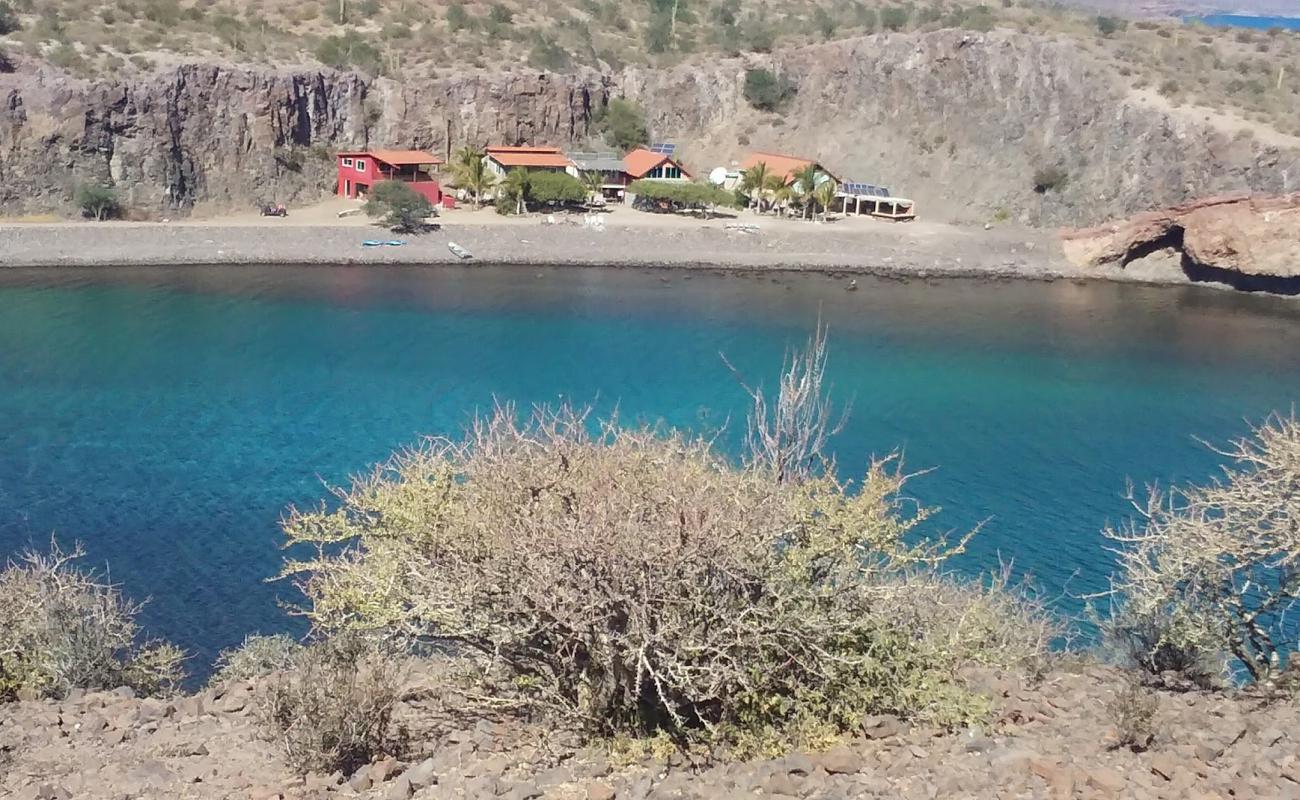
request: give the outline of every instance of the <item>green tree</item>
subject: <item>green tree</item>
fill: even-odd
[[[92,217],[98,222],[118,215],[121,210],[114,188],[106,184],[95,183],[82,185],[77,188],[75,201],[86,215]]]
[[[785,105],[797,92],[797,86],[788,78],[783,75],[779,75],[765,68],[755,68],[746,71],[743,93],[747,102],[753,107],[761,111],[774,112],[781,110]]]
[[[803,218],[810,218],[815,202],[816,192],[818,184],[819,172],[814,164],[810,164],[794,172],[792,188],[801,207]]]
[[[756,207],[759,212],[763,211],[765,198],[769,188],[770,180],[773,176],[766,163],[760,161],[745,171],[741,183],[740,188]]]
[[[404,183],[396,181],[383,181],[372,187],[365,208],[367,215],[373,217],[382,217],[383,224],[397,232],[414,232],[422,230],[426,224],[426,220],[433,212],[433,207],[429,200]]]
[[[648,143],[650,136],[641,107],[630,101],[622,98],[616,98],[610,101],[598,123],[608,143],[624,152]]]
[[[836,182],[828,177],[815,189],[814,198],[822,211],[822,217],[824,221],[828,216],[838,190]]]
[[[716,186],[709,184],[677,181],[648,179],[635,181],[628,188],[629,193],[636,195],[639,201],[643,198],[651,203],[651,210],[665,210],[674,212],[684,210],[702,210],[706,216],[711,216],[713,210],[719,206],[730,206],[734,204],[734,195]]]
[[[565,172],[539,172],[530,176],[526,195],[528,200],[546,206],[571,204],[584,202],[587,197],[587,191],[583,184],[577,179]]]
[[[590,200],[598,197],[603,197],[603,189],[605,181],[605,177],[603,172],[599,170],[588,170],[583,172],[581,180]]]
[[[823,7],[817,6],[813,13],[813,24],[823,39],[828,40],[833,38],[838,29],[838,22],[833,15]]]
[[[451,165],[453,185],[470,192],[476,207],[481,207],[484,194],[496,183],[496,177],[487,167],[484,150],[468,145],[457,150]]]
[[[1108,37],[1118,32],[1124,31],[1127,27],[1127,21],[1120,18],[1102,15],[1097,17],[1095,21],[1098,31],[1104,36]]]

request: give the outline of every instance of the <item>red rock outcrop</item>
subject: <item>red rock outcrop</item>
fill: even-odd
[[[1088,229],[1064,231],[1061,237],[1066,256],[1076,265],[1087,268],[1122,267],[1155,251],[1170,249],[1181,253],[1184,270],[1192,277],[1234,283],[1234,278],[1284,281],[1300,278],[1300,193],[1276,196],[1231,195],[1212,197],[1168,209],[1141,214],[1124,221]]]

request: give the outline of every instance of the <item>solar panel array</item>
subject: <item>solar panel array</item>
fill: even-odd
[[[841,186],[840,193],[849,195],[858,196],[891,197],[889,189],[879,186],[865,183],[849,182]]]
[[[651,145],[650,150],[657,154],[671,156],[675,153],[676,145],[669,143],[657,143]]]

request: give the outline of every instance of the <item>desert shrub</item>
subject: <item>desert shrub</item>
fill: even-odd
[[[302,648],[293,654],[289,668],[273,674],[270,684],[259,694],[257,714],[263,734],[281,746],[289,766],[301,774],[313,773],[328,774],[337,770],[349,774],[381,754],[394,754],[398,747],[390,729],[400,684],[400,670],[394,658],[359,637],[346,635]]]
[[[1068,182],[1068,173],[1063,167],[1056,165],[1048,165],[1036,169],[1032,179],[1032,186],[1035,192],[1042,194],[1051,191],[1062,189]]]
[[[1154,743],[1156,730],[1156,716],[1158,709],[1158,699],[1134,676],[1127,676],[1122,687],[1106,705],[1106,712],[1115,729],[1115,747],[1141,751],[1148,749]]]
[[[514,702],[582,727],[594,735],[664,733],[680,740],[698,737],[755,752],[775,743],[814,743],[853,729],[869,714],[895,713],[947,725],[983,718],[988,703],[964,690],[955,678],[959,666],[975,662],[1014,666],[1041,653],[1050,625],[1000,588],[958,585],[940,576],[935,568],[966,543],[921,538],[919,528],[931,514],[902,496],[907,477],[891,459],[876,460],[853,488],[820,469],[784,481],[761,453],[737,466],[706,441],[668,430],[622,428],[571,409],[539,410],[522,423],[508,407],[475,424],[462,441],[437,440],[404,454],[339,492],[337,509],[290,510],[284,528],[291,543],[316,547],[316,555],[285,565],[310,602],[305,612],[319,632],[351,631],[420,646],[451,647],[495,687],[512,687]],[[783,379],[776,409],[794,403],[784,388],[813,380],[800,366]],[[764,414],[755,428],[777,430],[779,414]],[[822,406],[816,403],[799,413],[818,419]]]
[[[570,53],[550,36],[540,34],[535,38],[529,53],[528,64],[536,68],[552,71],[561,71],[566,69],[571,65],[572,59]]]
[[[792,80],[785,76],[777,74],[765,68],[754,68],[746,71],[743,93],[746,100],[751,106],[761,111],[774,112],[781,110],[797,93],[797,87]]]
[[[453,32],[461,31],[469,26],[470,22],[470,18],[463,4],[457,0],[453,0],[447,7],[445,16],[449,29]]]
[[[368,216],[382,218],[382,224],[397,232],[415,232],[424,229],[427,218],[435,211],[429,200],[404,183],[397,181],[384,181],[373,185],[364,208]]]
[[[904,7],[892,6],[880,11],[879,16],[881,28],[891,31],[900,31],[906,28],[910,20],[910,10]]]
[[[0,74],[13,72],[15,69],[15,65],[2,46],[0,48]]]
[[[1103,36],[1109,36],[1127,29],[1128,22],[1122,18],[1102,15],[1096,18],[1095,23],[1098,30]]]
[[[221,651],[215,663],[215,670],[208,683],[212,687],[224,685],[235,681],[248,680],[292,668],[295,659],[303,649],[302,645],[286,634],[247,636],[239,647]]]
[[[597,121],[597,125],[608,143],[622,151],[630,150],[638,146],[648,144],[649,134],[643,110],[631,101],[621,98],[615,98],[610,101]]]
[[[1219,478],[1207,484],[1151,490],[1142,502],[1134,503],[1141,513],[1138,519],[1103,531],[1116,548],[1119,570],[1112,579],[1111,596],[1118,604],[1117,627],[1147,645],[1149,655],[1136,663],[1150,672],[1165,666],[1170,653],[1227,658],[1252,681],[1268,682],[1281,672],[1285,656],[1300,646],[1300,626],[1289,616],[1300,594],[1300,427],[1294,417],[1274,416],[1221,452],[1230,461]]]
[[[324,65],[340,70],[356,69],[373,74],[379,74],[382,70],[383,61],[380,52],[361,34],[354,30],[349,29],[341,35],[332,35],[324,38],[316,47],[315,56]]]
[[[17,14],[13,7],[9,3],[4,0],[0,0],[0,35],[6,35],[18,31],[21,27]]]
[[[126,599],[115,586],[103,582],[94,574],[77,568],[73,563],[84,555],[79,547],[67,553],[53,543],[49,553],[27,552],[0,571],[0,701],[13,699],[21,693],[41,697],[62,697],[73,688],[98,689],[128,686],[143,694],[164,694],[175,689],[183,676],[181,651],[166,643],[142,640],[135,620],[142,606]]]

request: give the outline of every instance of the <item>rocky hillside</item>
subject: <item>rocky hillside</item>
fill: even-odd
[[[628,96],[645,108],[654,136],[682,143],[687,162],[701,172],[738,158],[749,148],[776,149],[816,155],[843,178],[880,182],[917,199],[928,216],[969,221],[1015,217],[1032,224],[1086,224],[1223,191],[1293,191],[1300,182],[1300,154],[1163,111],[1133,98],[1067,41],[1001,31],[984,34],[948,30],[918,34],[884,34],[786,50],[772,55],[711,59],[661,69],[581,70],[564,73],[477,70],[404,83],[327,70],[291,71],[187,63],[139,77],[82,79],[34,59],[16,59],[14,71],[0,75],[0,207],[16,213],[67,207],[77,184],[111,180],[132,206],[158,216],[183,212],[198,204],[240,208],[264,199],[297,201],[317,198],[332,184],[331,152],[339,146],[422,146],[442,155],[465,143],[516,142],[582,143],[593,135],[593,116],[611,97]],[[780,114],[758,112],[742,96],[746,68],[765,65],[796,80],[800,90]]]
[[[255,719],[261,688],[245,681],[176,700],[135,699],[128,691],[77,693],[65,700],[0,704],[0,795],[27,800],[126,798],[309,798],[362,797],[380,800],[501,797],[516,800],[643,800],[741,798],[992,798],[1273,800],[1300,796],[1300,707],[1287,701],[1215,694],[1133,692],[1115,671],[1092,666],[1052,673],[1038,681],[987,670],[971,670],[968,682],[992,699],[997,719],[989,728],[947,732],[913,726],[892,717],[871,717],[859,737],[827,750],[733,764],[692,764],[680,756],[580,748],[571,734],[505,719],[468,719],[446,713],[445,699],[414,674],[394,719],[410,733],[406,752],[359,768],[354,774],[292,776],[274,743],[261,737]]]

